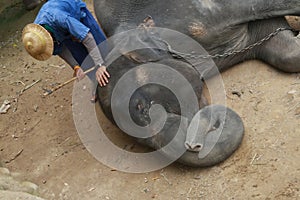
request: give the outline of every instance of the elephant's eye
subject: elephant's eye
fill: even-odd
[[[144,107],[143,106],[140,102],[138,105],[137,103],[137,109],[140,110]]]
[[[218,129],[220,126],[220,121],[218,119],[215,124],[214,123],[213,128]]]
[[[218,119],[213,126],[207,131],[207,134],[218,129],[219,128],[221,123],[220,122]]]

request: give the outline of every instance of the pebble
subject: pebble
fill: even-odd
[[[0,190],[0,199],[2,199],[9,200],[7,199],[14,200],[46,200],[39,197],[29,194],[25,192],[14,191]]]
[[[289,95],[293,95],[297,93],[297,91],[296,90],[292,90],[288,92]]]
[[[23,184],[22,185],[27,188],[27,192],[31,194],[37,193],[35,192],[38,190],[38,186],[36,184],[26,181],[21,183]]]
[[[6,168],[0,168],[0,188],[5,188],[6,191],[17,192],[25,192],[31,194],[36,194],[38,189],[38,186],[35,184],[31,182],[25,181],[23,182],[19,180],[18,175],[19,174],[12,173]],[[0,199],[4,199],[2,198],[0,197]],[[22,199],[21,197],[20,199]]]
[[[34,107],[33,107],[35,112],[37,112],[39,107],[37,106],[39,105],[34,105]]]
[[[290,90],[292,91],[287,92],[287,97],[289,101],[290,101],[294,100],[295,96],[295,94],[298,92],[294,90]]]
[[[300,107],[298,107],[297,109],[296,107],[295,115],[300,115]]]
[[[150,192],[150,189],[146,188],[142,191],[144,191],[146,193]]]
[[[0,173],[4,175],[10,175],[10,173],[9,169],[1,167],[0,169]]]
[[[193,177],[195,178],[193,179],[198,180],[202,178],[200,177],[202,176],[198,175]]]

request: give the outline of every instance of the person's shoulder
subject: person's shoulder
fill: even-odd
[[[39,12],[34,22],[34,23],[41,24],[53,24],[51,25],[57,24],[61,24],[65,22],[68,16],[68,13],[66,13],[63,11],[56,9],[52,9],[54,10],[46,10],[43,12]]]

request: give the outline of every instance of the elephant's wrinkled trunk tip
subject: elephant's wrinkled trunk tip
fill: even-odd
[[[200,151],[203,147],[203,145],[199,143],[193,144],[189,142],[185,142],[185,148],[189,151],[196,152],[200,152]]]

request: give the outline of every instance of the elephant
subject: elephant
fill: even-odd
[[[118,39],[111,46],[111,52],[121,51],[120,56],[109,64],[108,70],[111,75],[110,82],[106,87],[98,87],[98,97],[100,105],[106,115],[110,120],[118,125],[113,106],[117,104],[127,104],[129,116],[137,126],[146,127],[154,121],[154,117],[163,119],[165,122],[162,129],[145,137],[135,136],[138,141],[155,149],[159,149],[171,143],[170,150],[161,152],[171,158],[178,150],[183,152],[178,157],[177,161],[190,166],[203,167],[213,166],[225,160],[240,146],[244,133],[244,125],[239,115],[229,108],[221,105],[209,105],[202,94],[203,82],[234,65],[247,60],[258,59],[282,71],[291,73],[300,72],[300,42],[297,36],[299,31],[292,28],[284,17],[288,15],[300,15],[300,0],[272,0],[268,1],[258,0],[231,0],[227,1],[215,0],[167,0],[163,1],[155,0],[94,0],[95,15],[108,37],[137,28],[143,28],[136,35],[130,33],[121,36],[131,38],[127,40]],[[196,112],[193,108],[184,113],[176,95],[166,87],[154,83],[144,84],[143,80],[151,76],[151,67],[138,69],[140,72],[130,77],[141,85],[133,92],[128,103],[122,98],[118,99],[116,104],[112,104],[113,91],[124,74],[133,69],[148,63],[159,66],[165,65],[170,66],[188,80],[196,97],[198,105]],[[160,35],[153,36],[150,30],[155,27],[160,27],[179,32],[191,38],[203,47],[207,55],[200,57],[201,64],[189,62],[179,50],[170,47],[171,41],[160,40],[160,42],[155,41]],[[134,45],[140,43],[150,44],[151,48],[124,51],[127,45]],[[156,116],[151,114],[151,108],[155,105],[161,105],[165,110],[165,114]],[[183,98],[190,98],[187,94]],[[176,79],[171,77],[170,82]],[[185,122],[180,125],[183,118]],[[180,136],[175,136],[178,131]],[[122,87],[126,88],[126,82]],[[282,48],[286,49],[283,54]],[[186,89],[181,87],[181,91]]]
[[[28,10],[32,10],[36,8],[41,2],[40,0],[23,0],[23,3],[27,11]]]

